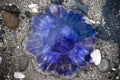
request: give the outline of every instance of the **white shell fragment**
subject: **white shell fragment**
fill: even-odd
[[[98,21],[94,21],[90,19],[86,16],[84,16],[84,19],[86,19],[86,23],[90,24],[94,24],[95,25],[96,24],[97,25],[101,23]]]
[[[112,70],[114,71],[118,70],[117,69],[113,67]]]
[[[95,50],[91,53],[91,58],[92,60],[95,65],[99,65],[101,61],[101,54],[99,50],[97,49]]]
[[[38,13],[39,12],[38,9],[38,5],[36,4],[30,3],[32,4],[28,5],[28,9],[30,13]]]
[[[0,65],[2,62],[2,57],[0,55]]]
[[[19,72],[14,72],[14,77],[17,79],[21,79],[25,78],[25,75],[23,73]]]

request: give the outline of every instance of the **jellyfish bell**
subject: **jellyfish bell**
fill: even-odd
[[[92,63],[91,53],[94,49],[95,40],[96,36],[96,32],[92,25],[88,24],[83,17],[85,17],[80,13],[76,11],[70,10],[69,10],[59,5],[51,5],[42,13],[40,13],[32,17],[30,24],[30,30],[25,42],[25,48],[29,54],[32,54],[35,58],[36,62],[38,66],[38,70],[44,73],[56,74],[60,76],[69,77],[71,77],[75,75],[80,67],[83,66],[85,66],[91,63]]]

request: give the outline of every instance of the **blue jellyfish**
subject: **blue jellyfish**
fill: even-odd
[[[30,24],[30,31],[27,38],[25,45],[26,45],[26,50],[35,57],[36,61],[38,65],[38,69],[42,71],[43,72],[47,72],[53,74],[61,75],[66,77],[67,76],[73,76],[78,70],[81,66],[85,66],[91,63],[92,62],[91,59],[90,55],[93,50],[95,42],[96,32],[94,28],[90,24],[86,23],[85,19],[84,19],[82,14],[76,11],[70,10],[68,10],[59,5],[51,5],[42,13],[40,13],[32,17]]]

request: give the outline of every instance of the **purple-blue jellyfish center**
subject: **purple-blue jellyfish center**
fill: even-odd
[[[66,54],[68,52],[72,49],[74,48],[75,43],[76,42],[70,39],[64,38],[60,38],[62,39],[57,40],[53,46],[52,45],[52,50],[62,54]],[[58,47],[58,45],[59,45],[59,46]]]

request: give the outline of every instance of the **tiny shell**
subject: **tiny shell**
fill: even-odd
[[[33,4],[33,3],[29,5],[28,6],[29,9],[28,9],[31,13],[35,13],[39,12],[38,9],[38,5],[37,4]]]
[[[95,65],[99,65],[101,61],[101,54],[99,50],[97,49],[95,50],[91,53],[91,57],[93,62]]]
[[[10,12],[6,11],[5,11],[2,16],[4,22],[7,27],[13,29],[17,28],[19,25],[19,20],[16,15]]]
[[[25,75],[23,73],[19,72],[15,72],[14,75],[15,78],[17,79],[21,79],[25,78]]]

